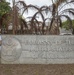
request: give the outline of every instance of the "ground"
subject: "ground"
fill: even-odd
[[[46,65],[29,65],[25,64],[24,66],[24,64],[20,65],[21,64],[17,65],[2,65],[1,63],[0,68],[0,75],[74,75],[74,64],[65,64],[61,65],[63,64],[59,65],[52,65],[54,64]]]

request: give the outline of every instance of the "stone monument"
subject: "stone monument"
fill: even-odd
[[[11,62],[16,60],[20,57],[21,53],[21,44],[20,43],[16,38],[12,37],[6,37],[2,40],[1,53],[1,59],[5,61]]]

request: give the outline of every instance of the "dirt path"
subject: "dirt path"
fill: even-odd
[[[0,65],[0,75],[74,75],[74,64],[70,64],[72,65],[69,64],[67,65]]]

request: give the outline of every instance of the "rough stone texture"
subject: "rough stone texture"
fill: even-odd
[[[61,65],[63,64],[59,65],[55,64],[56,65],[49,64],[51,65],[29,65],[25,64],[27,65],[0,65],[0,75],[74,75],[74,64],[67,64]]]
[[[3,59],[1,59],[1,63],[4,64],[67,64],[72,63],[70,64],[74,63],[74,36],[48,36],[40,35],[42,36],[28,35],[2,35],[2,40],[6,40],[4,39],[7,38],[9,39],[10,36],[13,40],[14,39],[18,40],[21,46],[21,52],[22,52],[20,56],[17,60],[10,62],[12,61],[7,61]],[[9,44],[6,49],[10,47]],[[9,53],[8,52],[6,56],[8,56]],[[5,47],[5,44],[1,44],[4,45]],[[14,51],[15,53],[15,50]],[[1,56],[2,58],[2,55]],[[14,58],[14,55],[13,56]]]

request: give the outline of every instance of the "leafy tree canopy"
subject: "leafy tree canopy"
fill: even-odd
[[[64,29],[68,30],[70,29],[69,21],[67,20],[68,21],[64,21],[62,27],[62,28],[66,28]],[[74,29],[74,20],[72,20],[72,29]]]
[[[11,6],[10,8],[8,1],[7,3],[6,0],[0,0],[0,18],[5,14],[9,12],[11,10]]]

